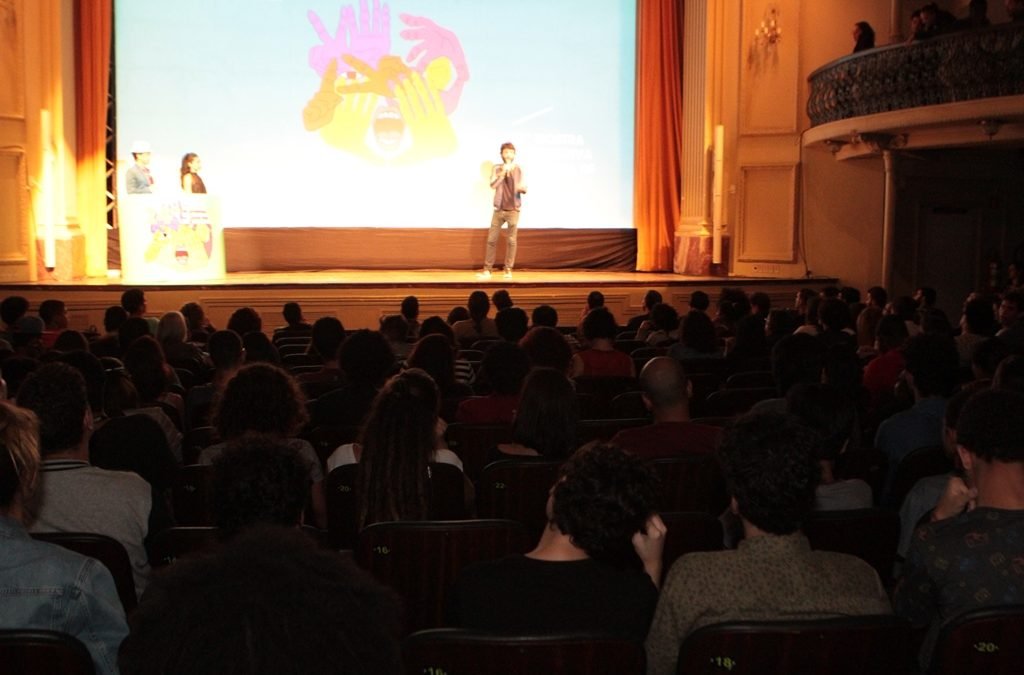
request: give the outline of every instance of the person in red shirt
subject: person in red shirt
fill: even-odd
[[[614,436],[611,443],[648,460],[694,453],[701,454],[715,452],[721,432],[717,427],[692,422],[689,413],[689,385],[681,363],[670,357],[661,356],[650,359],[641,372],[640,381],[643,401],[647,409],[653,413],[654,421],[649,425],[624,429]]]
[[[615,317],[605,307],[597,307],[589,312],[582,322],[582,330],[589,347],[573,355],[571,365],[571,376],[613,376],[632,377],[636,375],[633,362],[629,355],[615,348],[614,341],[618,329]]]
[[[898,316],[890,315],[882,318],[877,327],[876,349],[881,353],[866,365],[863,375],[863,385],[869,395],[869,411],[877,411],[890,403],[894,388],[905,365],[903,346],[909,336],[904,321]]]
[[[529,370],[529,361],[524,351],[515,344],[502,342],[493,344],[487,351],[481,364],[480,380],[492,390],[487,396],[477,396],[465,399],[459,403],[456,413],[455,422],[470,424],[512,424],[519,402],[519,393],[524,379]]]

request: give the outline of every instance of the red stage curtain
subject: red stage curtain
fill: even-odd
[[[681,49],[683,32],[683,9],[681,0],[640,0],[637,20],[638,24],[634,203],[634,222],[637,229],[637,271],[672,270],[674,233],[680,216],[681,200],[682,107]]]
[[[76,155],[77,173],[77,200],[79,221],[82,229],[91,241],[88,246],[90,258],[102,261],[99,271],[105,272],[106,243],[106,127],[113,17],[113,0],[76,0],[74,7],[75,35],[75,100],[77,143]]]

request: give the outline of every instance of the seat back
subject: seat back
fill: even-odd
[[[522,637],[503,636],[460,629],[444,628],[416,632],[403,642],[403,659],[407,675],[422,675],[428,673],[445,673],[449,675],[474,675],[481,672],[490,675],[510,675],[533,674],[642,675],[646,663],[642,643],[622,638],[597,635],[553,635]]]
[[[756,370],[754,371],[737,372],[727,378],[725,384],[725,388],[729,389],[746,388],[776,388],[776,384],[773,373],[769,370]]]
[[[557,480],[563,461],[504,460],[488,464],[483,470],[477,493],[477,511],[481,518],[511,519],[523,523],[528,529],[533,540],[538,539],[548,521],[546,508],[549,492]]]
[[[449,449],[456,453],[463,463],[463,469],[467,477],[474,482],[478,481],[487,462],[488,453],[499,443],[511,441],[512,431],[510,425],[483,425],[455,423],[447,426],[446,438]]]
[[[766,622],[737,622],[718,624],[698,629],[685,638],[680,647],[676,672],[685,675],[728,673],[732,675],[788,675],[796,673],[828,673],[832,675],[865,675],[869,673],[884,673],[888,675],[908,675],[916,670],[914,639],[910,624],[892,616],[866,616],[848,618],[806,621]]]
[[[813,549],[851,554],[867,562],[875,569],[883,583],[887,586],[891,584],[900,530],[899,516],[896,512],[879,508],[841,511],[814,511],[804,522],[803,530]]]
[[[178,525],[195,526],[206,526],[212,524],[212,519],[209,507],[209,499],[212,481],[212,466],[194,464],[183,466],[179,472],[177,480],[172,489],[172,499],[175,521]]]
[[[219,442],[219,436],[217,430],[211,426],[201,426],[191,428],[184,436],[182,443],[182,459],[184,464],[188,465],[197,463],[202,450]]]
[[[925,477],[950,473],[954,468],[954,462],[941,445],[918,448],[905,455],[897,464],[888,496],[888,502],[898,507],[917,481]]]
[[[109,570],[113,578],[118,595],[126,614],[134,610],[138,606],[131,563],[126,550],[120,542],[106,535],[89,533],[63,532],[49,532],[45,533],[33,533],[32,538],[55,544],[80,554],[98,560]]]
[[[471,563],[528,551],[532,543],[524,524],[509,520],[467,520],[463,521],[412,521],[376,523],[360,531],[355,549],[355,560],[383,583],[393,588],[406,600],[406,625],[409,630],[442,626],[446,594],[462,568]]]
[[[179,557],[207,549],[217,543],[217,528],[210,526],[201,527],[172,527],[160,532],[154,536],[147,546],[150,564],[154,568],[163,567],[176,561]]]
[[[684,554],[693,552],[716,551],[723,549],[723,529],[719,520],[710,514],[701,512],[663,512],[659,514],[667,528],[662,555],[662,568],[666,574],[675,561]]]
[[[593,408],[589,413],[599,419],[603,419],[611,416],[611,401],[620,394],[638,389],[638,380],[634,377],[608,376],[589,376],[581,375],[574,379],[575,391],[580,395],[593,397]]]
[[[698,511],[717,516],[725,509],[729,501],[722,473],[715,455],[695,454],[654,460],[653,465],[660,478],[660,494],[658,507],[659,511]]]
[[[346,425],[321,425],[300,436],[311,444],[320,460],[322,467],[326,467],[327,458],[341,445],[355,442],[359,438],[360,426]]]
[[[743,388],[723,389],[710,394],[707,399],[705,408],[707,416],[726,416],[743,414],[747,412],[758,402],[767,399],[776,397],[778,393],[774,387],[758,387],[756,388]]]
[[[21,675],[94,675],[95,671],[91,656],[86,647],[76,638],[70,635],[56,631],[27,629],[0,629],[0,662],[3,672]]]
[[[608,441],[617,434],[620,430],[640,426],[645,426],[651,423],[651,420],[645,417],[619,419],[615,418],[580,420],[576,426],[576,445],[580,446],[592,441]]]
[[[335,549],[352,548],[356,541],[358,529],[358,501],[357,488],[360,468],[358,464],[350,464],[337,467],[325,478],[325,492],[328,524],[327,540],[330,547]],[[466,508],[463,474],[455,465],[430,462],[430,518],[437,520],[457,520],[469,517]]]
[[[610,404],[610,417],[615,419],[638,418],[648,418],[650,414],[643,401],[643,393],[640,391],[629,391],[618,395],[613,398]]]
[[[932,656],[930,672],[936,675],[949,675],[967,673],[983,673],[987,675],[1007,675],[1020,673],[1024,664],[1024,604],[975,610],[953,618],[942,627]]]

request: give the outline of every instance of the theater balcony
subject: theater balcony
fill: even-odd
[[[822,66],[810,75],[807,111],[812,127],[803,134],[803,144],[808,147],[827,147],[839,160],[859,157],[890,149],[908,149],[1009,146],[1024,146],[1024,22],[959,32],[913,43],[887,46],[850,55]]]

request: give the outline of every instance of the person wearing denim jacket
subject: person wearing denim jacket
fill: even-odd
[[[91,655],[97,674],[117,674],[116,660],[120,643],[129,634],[126,620],[111,574],[101,563],[58,546],[32,539],[22,523],[24,501],[33,491],[39,474],[38,435],[35,415],[0,401],[0,599],[0,629],[44,629],[67,633],[83,643]]]

